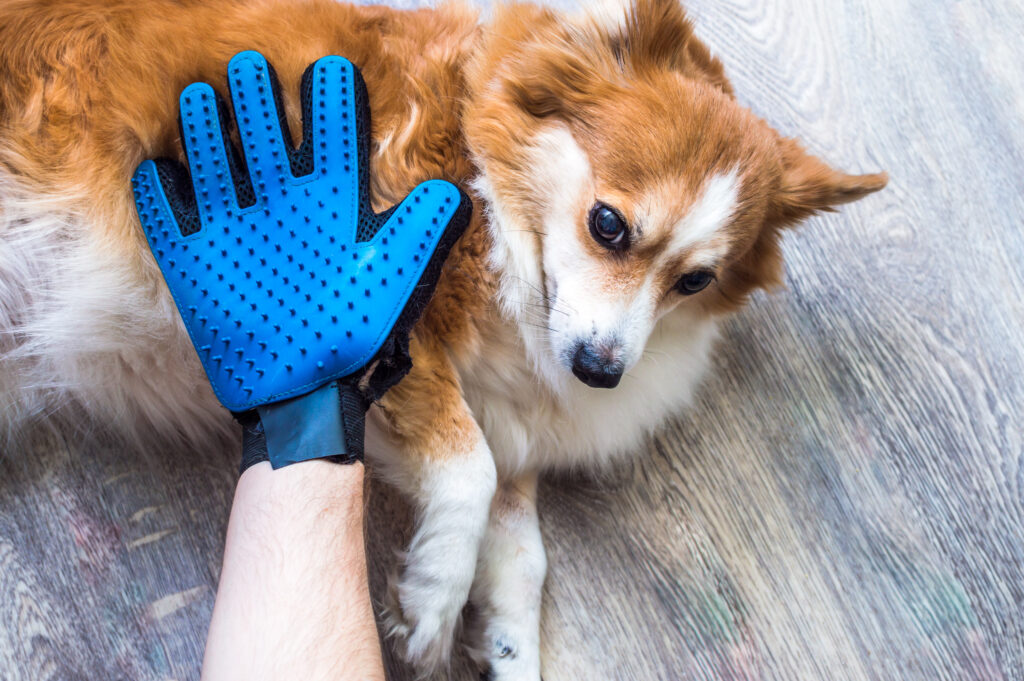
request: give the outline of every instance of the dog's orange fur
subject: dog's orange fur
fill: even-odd
[[[716,266],[717,284],[682,303],[671,291],[674,280],[689,269],[686,253],[660,265],[655,278],[666,307],[684,303],[709,316],[737,308],[755,288],[777,285],[781,277],[780,231],[815,213],[879,190],[886,182],[885,174],[853,176],[834,170],[736,103],[721,64],[699,40],[676,0],[636,0],[621,30],[592,20],[566,21],[563,15],[529,4],[502,6],[487,27],[478,26],[476,12],[459,4],[415,12],[343,5],[330,0],[284,0],[254,3],[240,0],[8,0],[0,6],[0,167],[32,191],[68,197],[108,250],[132,263],[137,285],[163,290],[135,216],[129,179],[140,160],[156,157],[182,158],[176,116],[178,94],[189,83],[205,80],[224,94],[227,60],[245,48],[261,51],[278,71],[291,131],[300,131],[299,81],[306,66],[327,53],[344,55],[360,68],[368,86],[373,121],[372,196],[377,209],[397,202],[420,181],[442,177],[467,189],[485,161],[490,183],[525,224],[537,224],[536,247],[541,249],[544,208],[537,199],[528,141],[558,120],[591,160],[599,197],[616,205],[633,224],[651,203],[665,208],[663,224],[637,225],[637,248],[613,258],[590,238],[585,219],[593,198],[580,198],[576,235],[589,259],[602,264],[605,288],[628,287],[650,269],[707,178],[738,168],[742,179],[736,215],[718,235],[727,256]],[[499,275],[487,264],[492,244],[484,202],[476,196],[473,222],[453,251],[412,341],[414,370],[382,400],[381,409],[402,449],[422,464],[466,457],[485,440],[463,397],[456,365],[459,358],[482,356],[494,338],[504,333],[495,301]]]

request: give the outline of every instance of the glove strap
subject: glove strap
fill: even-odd
[[[363,459],[363,445],[366,404],[362,396],[354,387],[335,381],[297,398],[262,406],[239,417],[243,427],[243,445],[242,470],[259,461],[269,460],[274,469],[313,459],[326,459],[337,463],[350,464]]]
[[[258,414],[254,409],[246,412],[232,414],[242,427],[242,455],[239,473],[243,473],[254,464],[269,460],[263,426]]]

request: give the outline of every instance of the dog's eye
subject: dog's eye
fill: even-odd
[[[693,295],[705,289],[715,278],[714,273],[706,270],[699,270],[684,274],[676,284],[676,290],[683,295]]]
[[[605,204],[599,202],[590,210],[589,221],[590,231],[594,239],[603,246],[612,250],[623,250],[629,245],[628,234],[628,228],[625,221],[619,213]]]

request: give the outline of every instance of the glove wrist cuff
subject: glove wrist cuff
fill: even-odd
[[[243,446],[242,471],[258,461],[268,460],[274,469],[304,461],[320,459],[346,464],[362,461],[366,402],[356,388],[345,383],[332,382],[297,398],[258,407],[255,411],[247,412],[238,418],[243,427]]]

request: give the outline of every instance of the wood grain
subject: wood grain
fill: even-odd
[[[763,296],[726,326],[715,369],[695,408],[664,427],[634,465],[603,481],[548,479],[541,492],[541,517],[550,560],[543,625],[545,679],[1024,680],[1024,267],[1024,9],[1011,0],[689,0],[700,33],[724,60],[741,99],[783,131],[804,138],[815,152],[852,171],[887,169],[891,188],[838,214],[815,220],[787,239],[788,291]],[[0,680],[85,679],[171,680],[196,678],[219,568],[221,544],[235,476],[232,457],[201,452],[127,453],[100,442],[66,442],[56,433],[36,451],[11,452],[0,461]],[[390,491],[373,489],[370,526],[376,594],[408,533],[408,510]],[[389,659],[393,679],[407,678],[407,670]],[[461,659],[452,678],[474,678]]]

